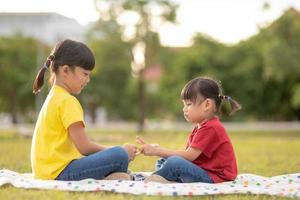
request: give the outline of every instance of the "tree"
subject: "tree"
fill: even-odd
[[[110,20],[115,21],[119,24],[123,39],[129,41],[133,44],[132,49],[138,44],[144,45],[143,53],[144,55],[143,63],[139,63],[140,65],[135,71],[137,79],[138,89],[139,111],[139,126],[138,131],[142,132],[144,128],[147,104],[146,101],[144,71],[146,67],[153,65],[155,61],[157,49],[160,45],[155,38],[157,38],[157,33],[158,24],[154,25],[155,19],[161,23],[168,22],[173,22],[175,21],[177,5],[169,0],[139,0],[137,1],[133,0],[99,1],[95,0],[95,4],[100,12],[101,17],[105,20]],[[130,15],[137,20],[133,24],[123,19]],[[129,35],[125,34],[132,29],[133,33]],[[137,63],[133,63],[133,66],[137,66]],[[153,12],[154,10],[159,11],[159,13]]]
[[[0,38],[0,89],[1,109],[2,111],[10,113],[12,123],[18,123],[18,113],[27,114],[34,109],[35,103],[35,99],[32,93],[32,84],[35,77],[37,61],[37,47],[40,43],[38,41],[32,38],[25,37],[19,34],[16,34],[11,37],[4,37]],[[40,44],[44,46],[46,45]]]
[[[128,119],[132,118],[132,112],[129,110],[131,102],[129,97],[130,77],[130,65],[131,59],[130,44],[121,40],[121,34],[118,26],[115,21],[104,21],[99,19],[89,32],[87,36],[89,45],[93,50],[96,60],[96,67],[92,74],[91,78],[92,80],[85,91],[82,93],[85,98],[81,98],[87,106],[92,118],[93,123],[96,121],[96,111],[97,107],[105,107],[108,112],[110,118],[115,118]]]
[[[242,60],[250,60],[252,64],[252,69],[255,65],[258,73],[252,84],[257,86],[256,89],[256,96],[250,95],[253,97],[251,101],[257,102],[248,109],[256,114],[256,117],[265,119],[278,120],[291,120],[296,118],[300,119],[299,107],[297,107],[297,85],[300,81],[300,60],[295,58],[300,57],[300,43],[298,38],[300,37],[300,13],[293,9],[289,9],[277,20],[269,26],[262,29],[259,34],[242,44],[240,50],[248,47],[252,47],[252,55],[256,53],[256,56],[250,59],[250,54],[246,55]]]
[[[182,118],[182,109],[180,97],[180,93],[184,85],[190,80],[198,76],[211,76],[218,79],[222,79],[224,75],[223,73],[227,68],[225,60],[226,60],[226,55],[224,55],[224,52],[228,51],[227,47],[207,36],[202,34],[199,34],[194,37],[194,42],[193,46],[188,48],[174,49],[170,56],[174,59],[170,59],[168,64],[166,64],[168,73],[164,77],[161,86],[161,94],[163,97],[164,107],[168,113],[171,112],[175,114],[177,118]]]
[[[300,33],[300,16],[299,12],[293,9],[289,9],[277,20],[268,26],[262,28],[258,34],[245,41],[240,42],[238,45],[228,46],[222,44],[205,35],[199,34],[194,38],[193,46],[181,49],[172,49],[173,57],[166,66],[169,66],[168,71],[168,76],[164,76],[161,88],[161,94],[166,110],[174,113],[176,117],[181,116],[180,101],[178,101],[179,93],[185,83],[196,76],[203,75],[211,76],[221,81],[226,94],[230,95],[237,99],[243,106],[242,110],[230,120],[237,118],[251,120],[291,120],[300,119],[300,98],[299,94],[300,72],[300,62],[298,58],[300,55],[300,45],[299,41]]]

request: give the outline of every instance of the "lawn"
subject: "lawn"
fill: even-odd
[[[230,132],[230,136],[232,140],[236,153],[239,169],[239,173],[252,173],[265,176],[274,176],[283,174],[300,172],[300,132],[277,132]],[[117,199],[121,200],[142,199],[236,199],[273,199],[275,197],[250,195],[234,195],[187,197],[160,197],[138,196],[120,194],[116,194],[100,192],[77,192],[67,192],[53,191],[31,190],[17,189],[10,186],[0,187],[0,199],[65,199],[82,199],[86,200],[103,199]],[[5,168],[20,172],[30,172],[30,159],[29,161],[31,138],[25,138],[12,131],[10,132],[0,132],[0,168]],[[181,148],[185,146],[186,137],[188,133],[180,132],[149,132],[142,135],[146,140],[152,143],[158,143],[166,147],[173,148]],[[94,140],[109,145],[115,145],[122,144],[126,142],[134,142],[136,134],[132,132],[117,132],[89,131],[89,135]],[[139,156],[129,166],[130,170],[135,171],[153,171],[156,157],[149,157]],[[278,199],[285,199],[283,198],[275,198]]]

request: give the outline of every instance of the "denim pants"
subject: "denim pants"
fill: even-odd
[[[198,166],[191,162],[181,157],[177,156],[171,156],[167,158],[162,158],[157,161],[156,165],[156,169],[157,171],[153,173],[161,176],[170,181],[178,182],[183,183],[200,182],[209,183],[213,183],[212,179],[209,176],[207,172]]]
[[[108,175],[114,172],[127,172],[128,167],[129,159],[128,155],[125,149],[121,147],[113,147],[92,154],[79,159],[74,160],[69,163],[65,168],[58,176],[55,180],[63,180],[67,181],[76,180],[80,180],[89,178],[98,179],[102,179]]]

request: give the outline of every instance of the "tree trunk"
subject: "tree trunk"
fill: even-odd
[[[144,69],[143,68],[140,72],[138,80],[138,90],[139,108],[139,112],[138,129],[138,133],[143,133],[144,131],[145,125],[146,107],[145,88],[144,71]]]
[[[12,91],[9,95],[10,99],[9,106],[9,113],[10,111],[11,120],[12,124],[16,124],[18,123],[17,114],[17,103],[16,94],[13,92]]]
[[[97,119],[97,116],[96,111],[97,107],[95,103],[94,102],[90,102],[89,105],[90,116],[92,121],[92,124],[95,124]]]

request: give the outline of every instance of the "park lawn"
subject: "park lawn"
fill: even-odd
[[[281,132],[229,132],[235,149],[239,168],[239,173],[252,173],[264,176],[273,176],[290,173],[296,173],[300,171],[300,132]],[[125,194],[116,194],[105,192],[69,192],[36,190],[27,190],[14,188],[11,186],[0,187],[0,199],[64,199],[82,199],[86,200],[103,199],[133,200],[140,199],[233,199],[274,199],[274,197],[253,195],[234,195],[212,196],[184,197],[165,197],[137,196]],[[0,168],[4,168],[24,173],[30,171],[30,150],[31,138],[25,138],[11,131],[12,132],[0,132]],[[146,141],[153,143],[157,143],[170,148],[184,148],[188,132],[149,132],[142,135]],[[94,131],[89,131],[89,135],[94,140],[107,145],[115,145],[122,144],[126,142],[134,142],[136,134],[132,132],[116,132]],[[149,157],[139,156],[130,164],[129,168],[133,171],[153,171],[156,157]],[[275,198],[279,200],[285,198]]]

